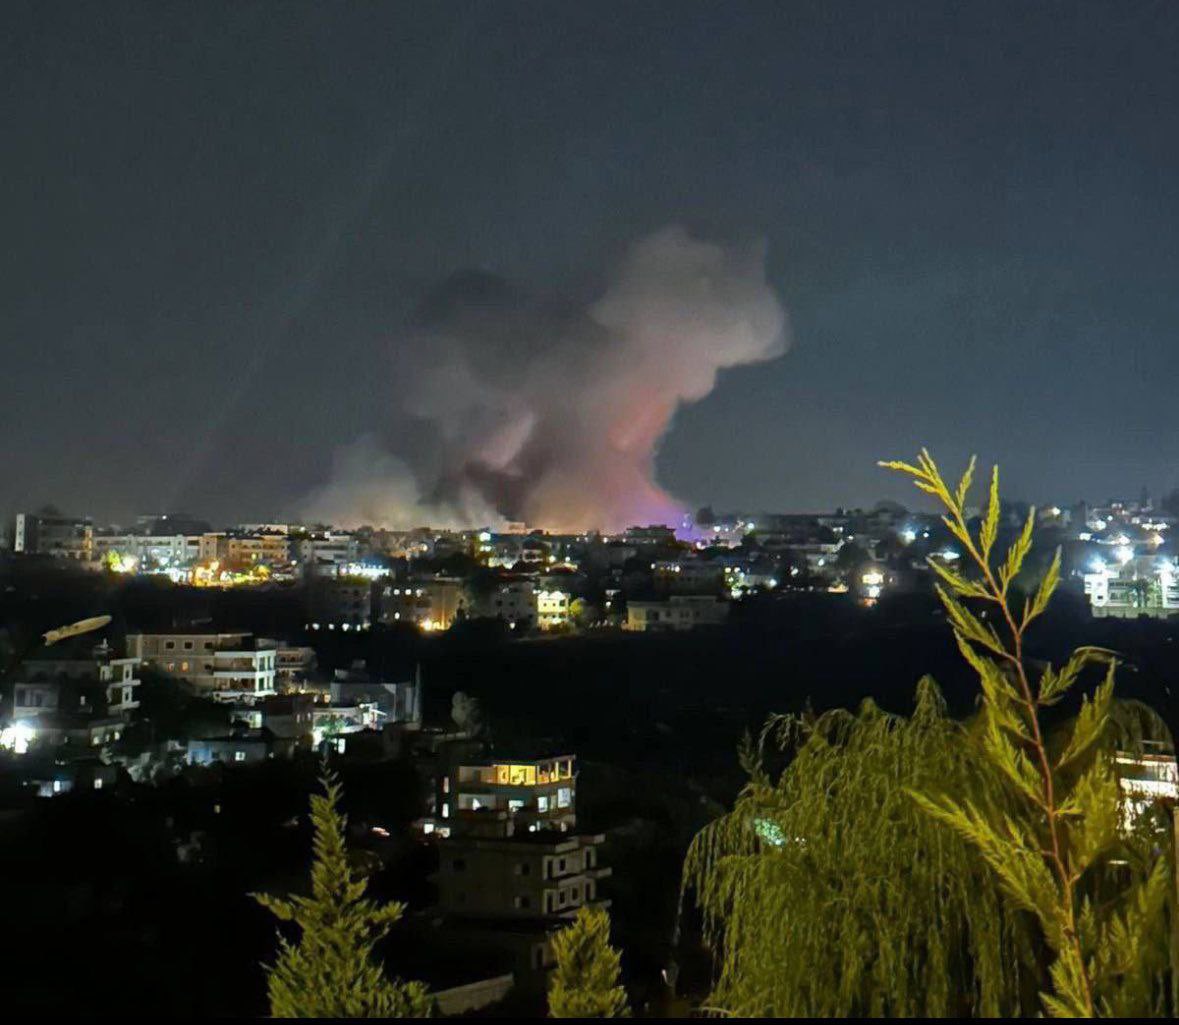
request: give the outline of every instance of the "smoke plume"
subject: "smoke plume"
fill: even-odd
[[[393,406],[401,427],[382,443],[369,437],[337,455],[333,482],[312,497],[304,510],[309,516],[344,524],[483,526],[515,520],[552,530],[621,529],[633,524],[680,524],[684,507],[653,480],[657,447],[681,404],[701,400],[715,387],[719,369],[771,359],[786,351],[785,312],[765,280],[763,249],[735,251],[694,239],[681,228],[668,228],[634,244],[599,298],[585,307],[528,293],[493,275],[466,271],[447,280],[420,306],[396,361]]]

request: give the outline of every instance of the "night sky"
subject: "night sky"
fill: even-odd
[[[333,451],[386,424],[407,314],[441,278],[477,267],[583,300],[636,237],[675,223],[721,243],[767,240],[769,277],[791,316],[793,347],[775,362],[727,371],[710,397],[680,412],[658,458],[659,483],[691,503],[727,508],[808,510],[911,495],[873,463],[927,444],[951,463],[973,450],[1006,466],[1011,495],[1059,501],[1179,487],[1179,187],[1179,5],[1168,3],[711,2],[531,3],[10,3],[0,47],[3,261],[0,290],[0,511],[46,504],[106,519],[171,508],[230,519],[284,517],[329,476]]]

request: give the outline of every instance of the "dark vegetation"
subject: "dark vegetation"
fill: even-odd
[[[455,690],[478,696],[494,743],[504,753],[546,742],[580,756],[579,820],[587,831],[608,831],[615,934],[637,1011],[657,998],[659,973],[673,959],[690,966],[691,950],[673,950],[680,868],[691,836],[731,803],[744,778],[736,754],[743,735],[760,727],[768,713],[853,706],[869,695],[888,711],[908,712],[919,676],[933,674],[956,714],[972,709],[977,688],[932,597],[908,594],[867,610],[835,595],[799,593],[745,602],[727,628],[676,636],[630,636],[607,632],[555,639],[512,640],[498,623],[468,622],[437,638],[402,629],[313,636],[324,671],[362,657],[386,673],[409,673],[420,663],[429,722],[445,722]],[[262,962],[273,950],[273,924],[245,895],[250,891],[287,892],[304,876],[310,837],[304,809],[319,766],[309,758],[255,769],[189,772],[157,789],[125,782],[113,792],[35,802],[5,790],[0,845],[0,871],[9,882],[3,955],[14,1012],[252,1016],[266,1011]],[[12,565],[0,571],[0,614],[10,658],[34,643],[40,630],[90,614],[112,613],[112,641],[129,629],[204,621],[304,642],[302,594],[293,586],[234,592],[200,592]],[[357,845],[380,861],[372,892],[419,908],[429,903],[429,852],[410,840],[407,826],[416,814],[420,782],[410,766],[396,762],[352,766],[339,765]],[[1119,696],[1145,698],[1175,727],[1178,709],[1170,688],[1179,622],[1091,620],[1080,597],[1062,594],[1032,637],[1031,658],[1058,658],[1082,642],[1120,651]],[[143,691],[153,730],[180,732],[183,714],[148,684]],[[177,861],[178,843],[196,851],[187,864]],[[387,841],[372,837],[374,823],[390,831]]]

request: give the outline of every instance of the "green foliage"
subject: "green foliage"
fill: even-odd
[[[258,894],[252,896],[281,921],[296,923],[302,934],[295,944],[279,933],[279,957],[267,970],[268,993],[273,1017],[425,1017],[431,1014],[432,1002],[423,985],[390,980],[373,957],[373,947],[402,915],[404,906],[397,903],[379,905],[364,896],[368,881],[349,864],[345,841],[346,819],[339,810],[340,784],[330,773],[323,780],[324,794],[310,796],[314,838],[310,896],[294,895],[284,899]]]
[[[1026,631],[1046,609],[1061,579],[1059,551],[1036,589],[1017,611],[1009,593],[1032,548],[1035,509],[1001,562],[993,558],[1000,508],[998,469],[993,470],[988,505],[976,540],[968,528],[965,508],[975,469],[974,459],[953,491],[925,450],[914,465],[898,462],[881,464],[911,476],[917,488],[935,497],[946,508],[945,525],[964,547],[976,574],[973,579],[932,564],[940,579],[938,590],[962,654],[979,675],[983,698],[980,753],[1005,781],[1007,793],[1002,801],[981,800],[942,783],[909,787],[917,806],[971,843],[990,867],[1014,906],[1034,916],[1052,956],[1040,1002],[1051,1016],[1144,1015],[1163,1013],[1168,995],[1168,911],[1172,895],[1173,834],[1164,828],[1125,828],[1114,754],[1115,732],[1111,727],[1116,662],[1111,653],[1096,648],[1079,648],[1062,668],[1048,667],[1034,683],[1027,672],[1024,648]],[[1105,666],[1105,676],[1059,740],[1049,737],[1042,721],[1045,708],[1059,702],[1092,664]]]
[[[751,777],[731,812],[709,826],[694,839],[685,865],[684,890],[693,892],[703,913],[706,938],[718,953],[718,977],[707,1003],[732,1015],[764,1017],[1014,1015],[1034,1011],[1032,935],[1027,918],[1008,904],[974,845],[927,816],[905,792],[942,786],[988,803],[1001,799],[1002,785],[986,763],[962,755],[974,743],[965,726],[949,718],[937,687],[928,678],[919,684],[914,714],[909,720],[887,714],[868,701],[855,713],[838,709],[817,717],[771,719],[758,745],[748,745],[742,755]],[[789,760],[776,777],[766,768],[768,760]]]
[[[554,935],[552,942],[556,963],[548,987],[549,1016],[559,1018],[590,1018],[625,1017],[630,1015],[625,990],[619,983],[620,955],[609,944],[610,920],[606,912],[599,908],[582,907],[570,925]]]

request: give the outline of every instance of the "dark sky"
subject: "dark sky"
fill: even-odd
[[[727,372],[710,398],[681,412],[659,455],[660,482],[686,499],[724,507],[809,509],[908,494],[873,465],[926,444],[952,462],[974,449],[1007,467],[1011,489],[1028,498],[1061,500],[1179,486],[1179,230],[1179,4],[1153,3],[723,2],[233,3],[7,3],[1,47],[0,510],[48,503],[104,518],[168,508],[230,518],[279,517],[328,476],[331,453],[382,421],[393,390],[400,323],[434,282],[460,267],[479,267],[545,287],[588,293],[632,238],[673,222],[720,241],[766,237],[770,276],[790,311],[795,346],[777,363]]]

